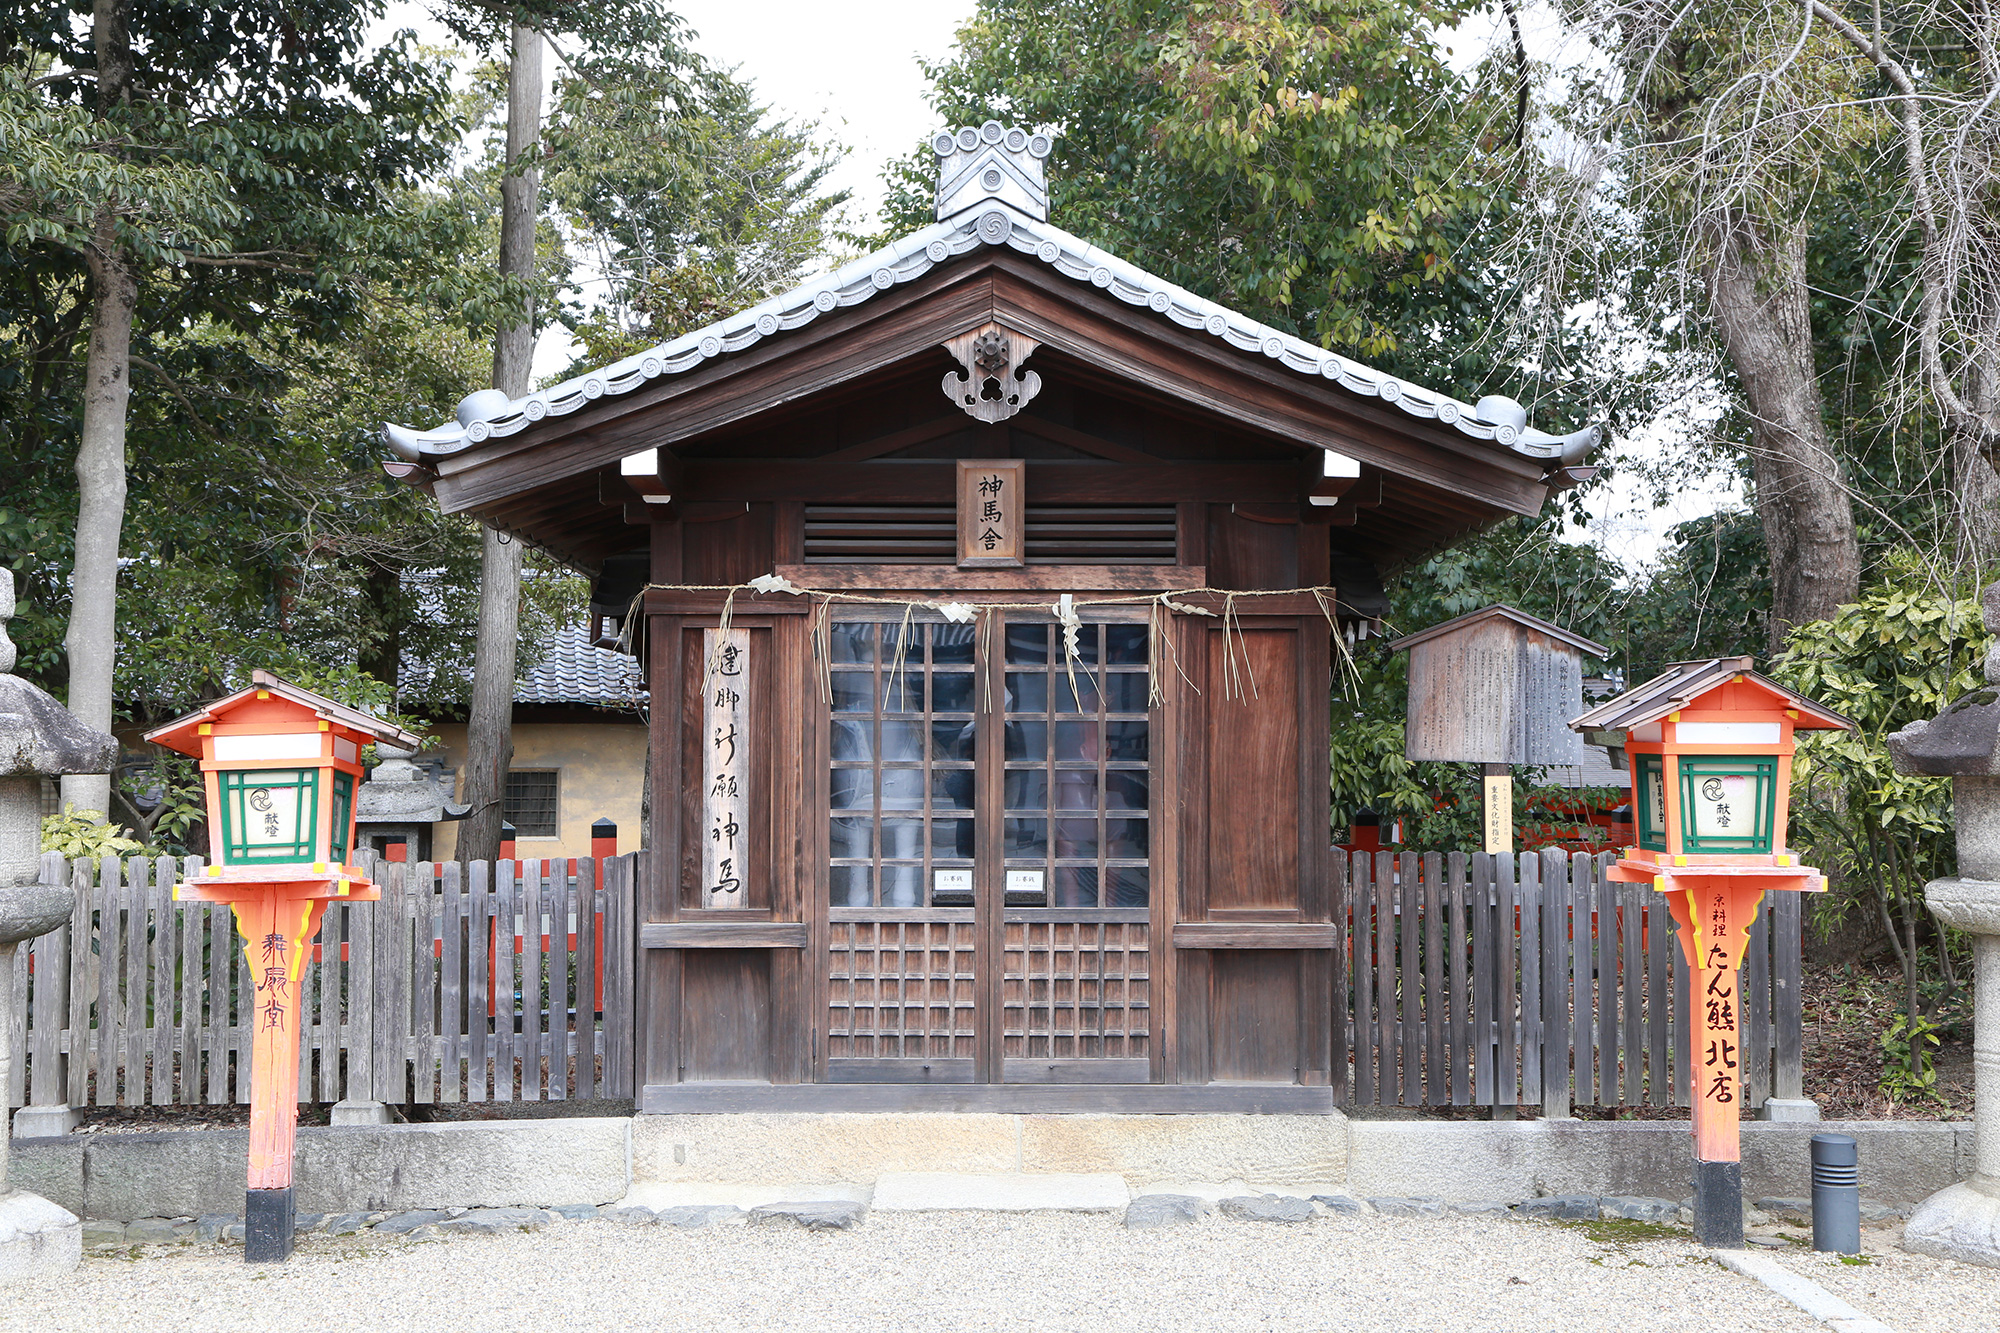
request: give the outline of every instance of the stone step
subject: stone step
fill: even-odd
[[[1121,1176],[1108,1173],[968,1173],[918,1172],[883,1174],[873,1190],[872,1207],[875,1211],[1030,1211],[1119,1212],[1127,1207],[1132,1195]]]

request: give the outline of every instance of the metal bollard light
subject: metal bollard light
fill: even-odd
[[[1848,1135],[1825,1133],[1812,1136],[1810,1147],[1813,1221],[1813,1250],[1854,1255],[1860,1250],[1859,1227],[1858,1155],[1856,1139]]]

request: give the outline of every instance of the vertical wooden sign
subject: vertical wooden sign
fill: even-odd
[[[1025,462],[1021,460],[959,460],[958,469],[957,510],[958,565],[962,567],[1019,567],[1025,564],[1025,513],[1024,496]]]
[[[703,871],[702,906],[729,908],[747,906],[745,861],[749,842],[748,737],[748,666],[750,634],[747,630],[706,630],[703,636],[704,661],[702,815]]]
[[[1482,764],[1482,850],[1491,854],[1510,854],[1514,851],[1513,806],[1511,770],[1507,764]]]

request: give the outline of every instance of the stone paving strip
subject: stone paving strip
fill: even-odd
[[[1895,1333],[1889,1327],[1828,1292],[1824,1287],[1790,1270],[1766,1253],[1747,1251],[1716,1251],[1716,1259],[1725,1268],[1751,1278],[1827,1325],[1837,1333]]]
[[[1863,1230],[1863,1254],[1849,1257],[1792,1248],[1768,1254],[1768,1260],[1822,1287],[1836,1297],[1892,1326],[1899,1333],[1979,1333],[2000,1329],[2000,1269],[1978,1267],[1908,1253],[1894,1246],[1894,1234]]]
[[[1146,1193],[1118,1213],[875,1211],[848,1199],[733,1206],[504,1208],[302,1218],[298,1251],[286,1265],[246,1267],[227,1233],[234,1219],[157,1219],[158,1225],[100,1228],[84,1266],[75,1274],[0,1289],[0,1328],[155,1331],[168,1310],[175,1330],[235,1330],[319,1323],[335,1309],[349,1325],[381,1330],[626,1328],[725,1330],[807,1325],[906,1330],[1176,1330],[1230,1328],[1489,1331],[1791,1333],[1830,1327],[1755,1281],[1725,1270],[1676,1226],[1619,1213],[1678,1213],[1675,1200],[1598,1200],[1595,1219],[1561,1220],[1582,1205],[1549,1201],[1539,1209],[1344,1195]],[[2000,1328],[2000,1274],[1924,1260],[1842,1265],[1824,1256],[1781,1251],[1779,1260],[1903,1333]],[[1920,1317],[1904,1302],[1923,1287]]]

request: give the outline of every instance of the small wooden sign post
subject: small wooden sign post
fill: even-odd
[[[1611,649],[1513,608],[1497,604],[1397,639],[1392,648],[1409,652],[1409,700],[1405,752],[1409,760],[1470,762],[1481,765],[1481,851],[1505,855],[1514,851],[1512,766],[1519,765],[1564,765],[1582,762],[1582,744],[1565,724],[1582,706],[1582,656],[1604,658]]]
[[[362,778],[361,748],[378,741],[414,750],[421,742],[415,735],[258,671],[251,687],[146,734],[146,740],[201,759],[211,843],[219,854],[200,878],[175,886],[175,900],[226,903],[235,918],[255,996],[251,1061],[251,1114],[245,1220],[245,1262],[280,1262],[291,1254],[295,1216],[292,1176],[298,1100],[303,976],[323,915],[331,903],[379,899],[379,889],[348,861],[354,841],[354,788]]]
[[[1766,891],[1820,891],[1824,878],[1786,849],[1789,779],[1797,729],[1848,729],[1848,720],[1754,672],[1750,657],[1676,664],[1660,677],[1583,713],[1571,726],[1624,753],[1631,768],[1639,846],[1628,848],[1607,873],[1614,882],[1650,883],[1665,896],[1690,973],[1688,1047],[1694,1156],[1695,1240],[1715,1248],[1742,1248],[1740,1117],[1744,1093],[1740,969],[1756,913]]]

